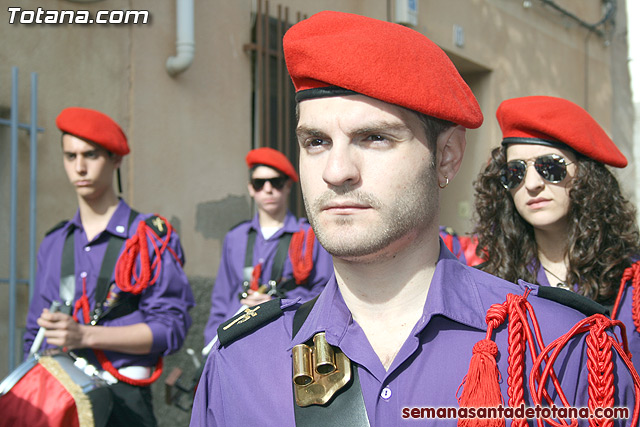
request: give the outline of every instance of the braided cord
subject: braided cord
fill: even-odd
[[[608,335],[606,333],[601,322],[590,329],[586,339],[587,348],[588,387],[589,399],[588,406],[592,413],[595,408],[609,408],[614,406],[614,392],[615,391],[612,354],[612,345]],[[613,419],[590,419],[588,424],[592,427],[613,427]]]

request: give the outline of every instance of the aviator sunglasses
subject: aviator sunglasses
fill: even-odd
[[[279,176],[272,178],[251,178],[251,184],[255,191],[260,192],[268,180],[272,187],[280,191],[284,186],[288,178],[287,176]]]
[[[521,160],[515,160],[507,162],[503,167],[501,171],[500,178],[502,185],[509,190],[517,188],[524,179],[527,169],[528,162],[533,162],[534,167],[538,174],[545,180],[551,183],[560,183],[566,176],[568,163],[563,157],[553,154],[549,154],[540,156],[532,160],[527,161]]]

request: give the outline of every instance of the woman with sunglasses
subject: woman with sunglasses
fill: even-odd
[[[623,321],[636,368],[640,367],[640,282],[634,290],[630,280],[640,268],[631,266],[639,259],[640,241],[634,208],[622,194],[617,180],[606,166],[625,167],[628,161],[595,120],[581,107],[564,99],[544,96],[532,96],[506,100],[497,109],[497,118],[503,133],[502,145],[493,150],[490,161],[475,183],[475,219],[480,251],[486,260],[479,268],[510,281],[519,279],[545,286],[562,287],[578,293],[609,307],[613,317]],[[632,309],[634,298],[637,307]]]
[[[318,295],[333,274],[333,265],[331,257],[317,241],[306,219],[298,219],[287,208],[292,185],[298,181],[298,176],[293,166],[284,154],[272,148],[264,147],[249,151],[245,159],[250,172],[249,193],[254,200],[257,212],[252,220],[243,222],[231,229],[225,237],[218,273],[212,293],[210,316],[204,332],[206,345],[217,336],[218,326],[242,309],[265,302],[276,296],[292,298],[300,297],[304,302]]]

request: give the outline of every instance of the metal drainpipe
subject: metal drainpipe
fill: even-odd
[[[194,0],[176,0],[177,21],[176,28],[176,45],[177,55],[168,58],[166,62],[166,69],[169,75],[174,77],[187,69],[191,64],[193,60],[195,50],[194,33]]]

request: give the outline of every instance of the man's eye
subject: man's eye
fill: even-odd
[[[374,135],[370,135],[365,138],[365,141],[372,144],[376,146],[381,144],[385,145],[390,144],[393,140],[389,138],[386,136],[376,134]]]
[[[85,157],[90,159],[94,159],[98,157],[98,153],[96,152],[87,152],[86,154],[85,152]]]
[[[67,160],[74,160],[76,156],[75,155],[75,154],[66,153],[64,156]]]
[[[310,147],[317,147],[321,146],[325,144],[325,141],[321,139],[317,138],[313,138],[315,139],[310,139],[308,140],[306,145]]]

